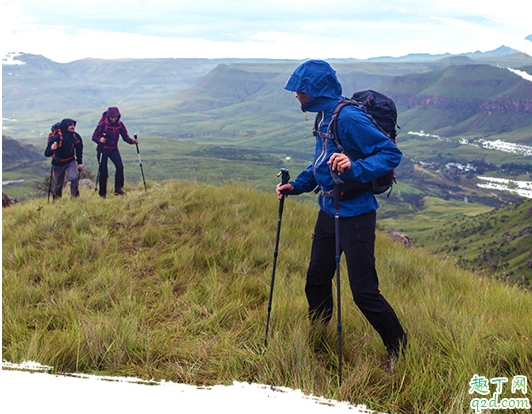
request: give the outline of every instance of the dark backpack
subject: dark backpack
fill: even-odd
[[[63,138],[62,135],[60,127],[61,126],[61,122],[56,122],[51,128],[51,132],[48,136],[48,142],[49,144],[51,140],[55,141],[58,145],[59,146],[61,146]]]
[[[353,105],[361,108],[376,127],[396,145],[397,127],[397,112],[395,104],[392,99],[378,92],[371,90],[365,90],[363,91],[355,92],[350,99],[346,98],[342,99],[337,105],[333,111],[329,126],[330,134],[326,134],[328,138],[331,138],[342,154],[347,154],[346,150],[342,147],[337,128],[338,118],[342,109],[348,105]],[[347,185],[340,180],[337,174],[331,172],[335,183],[341,187],[342,199],[347,200],[356,198],[370,190],[375,194],[380,194],[389,190],[387,196],[388,198],[397,179],[393,170],[388,173],[368,183],[356,183]],[[322,136],[324,133],[317,131],[317,125],[318,117],[316,117],[313,135]],[[331,197],[333,192],[327,192],[323,195]]]
[[[104,111],[102,114],[102,116],[100,120],[98,121],[98,125],[99,124],[105,121],[107,117],[107,111]]]

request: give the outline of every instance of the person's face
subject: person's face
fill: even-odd
[[[302,107],[311,101],[310,97],[306,93],[302,92],[296,92],[295,95],[296,97],[299,101]]]
[[[116,123],[118,119],[118,117],[111,117],[109,118],[112,123]]]
[[[75,124],[72,124],[67,127],[67,128],[69,132],[74,132],[75,128]]]

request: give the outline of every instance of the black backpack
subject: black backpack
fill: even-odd
[[[327,138],[331,138],[342,154],[347,154],[346,150],[342,147],[337,130],[337,123],[340,112],[346,105],[354,105],[361,108],[376,127],[396,145],[397,128],[400,128],[397,123],[397,110],[395,104],[392,99],[381,93],[371,90],[365,90],[363,91],[355,92],[350,99],[346,98],[342,99],[337,105],[333,111],[329,126],[330,134],[326,134]],[[356,198],[370,190],[375,194],[380,194],[389,190],[387,196],[388,198],[397,179],[393,170],[388,173],[368,183],[358,183],[347,185],[340,179],[337,174],[331,172],[335,183],[341,187],[341,199],[346,200]],[[315,122],[313,135],[323,136],[325,134],[317,130],[318,115]],[[332,197],[333,191],[322,193],[326,196]]]
[[[61,122],[56,122],[51,128],[51,132],[48,136],[48,143],[52,140],[54,140],[60,147],[63,139],[60,127],[61,126]],[[60,138],[55,138],[58,136]]]

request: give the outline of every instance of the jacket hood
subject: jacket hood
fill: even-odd
[[[107,115],[106,115],[108,119],[112,117],[117,117],[119,121],[121,116],[121,115],[118,108],[116,107],[109,107],[107,111]]]
[[[310,108],[318,98],[327,98],[336,100],[342,98],[342,88],[336,76],[336,72],[332,68],[327,62],[320,60],[309,60],[297,67],[292,74],[284,88],[289,91],[306,93],[311,98],[311,102],[302,107],[304,111]]]
[[[60,126],[61,129],[65,130],[71,125],[76,125],[76,121],[72,119],[68,119],[68,118],[62,120]]]

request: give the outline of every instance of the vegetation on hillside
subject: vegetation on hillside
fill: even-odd
[[[477,205],[476,209],[463,203],[450,202],[426,196],[422,201],[427,208],[414,219],[407,217],[387,218],[380,223],[383,227],[401,230],[408,229],[408,235],[417,246],[428,252],[455,260],[459,266],[492,277],[530,289],[532,282],[532,200],[525,199],[515,204],[498,209],[487,209]]]
[[[320,332],[311,332],[307,318],[304,281],[317,208],[287,198],[284,210],[268,347],[263,346],[278,207],[274,194],[259,193],[242,186],[212,186],[180,181],[156,184],[149,182],[148,194],[142,187],[126,187],[128,196],[101,199],[91,192],[73,201],[66,197],[50,205],[37,198],[3,210],[2,357],[14,363],[31,360],[54,367],[57,371],[129,376],[201,385],[228,384],[236,380],[300,389],[315,395],[367,405],[371,409],[392,413],[452,413],[468,411],[472,395],[468,394],[470,379],[476,374],[489,378],[528,375],[532,370],[532,294],[528,291],[459,269],[453,262],[402,247],[383,235],[377,235],[376,254],[382,292],[396,310],[409,336],[410,346],[393,375],[383,374],[385,350],[381,340],[353,304],[343,266],[342,297],[344,377],[342,388],[338,388],[335,324]],[[509,387],[500,396],[510,398]]]

